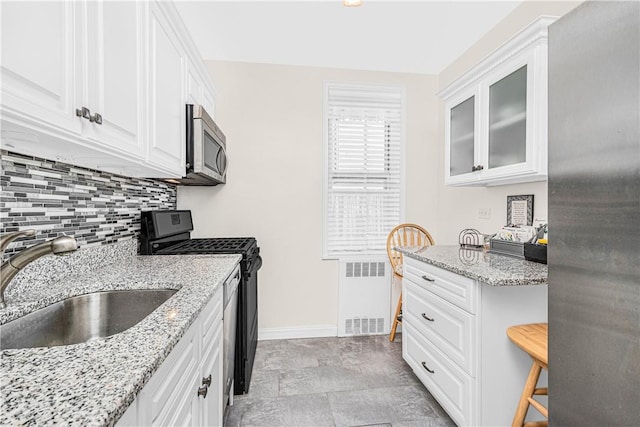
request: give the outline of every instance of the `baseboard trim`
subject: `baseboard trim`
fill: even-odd
[[[304,338],[331,337],[337,337],[337,326],[333,325],[319,325],[317,326],[289,327],[277,328],[267,328],[259,329],[258,334],[258,341],[267,340],[285,339]]]

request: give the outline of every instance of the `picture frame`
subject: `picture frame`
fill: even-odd
[[[512,195],[507,197],[507,226],[533,226],[534,195]]]

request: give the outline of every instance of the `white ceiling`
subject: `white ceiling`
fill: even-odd
[[[432,74],[439,73],[523,1],[398,1],[364,0],[361,7],[344,7],[341,0],[321,1],[258,1],[178,0],[176,4],[204,60],[218,60],[342,68]]]

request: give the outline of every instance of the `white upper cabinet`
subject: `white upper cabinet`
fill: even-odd
[[[446,88],[440,93],[445,103],[445,184],[450,185],[496,185],[547,180],[547,27],[556,19],[552,17],[540,17]]]
[[[191,91],[197,94],[197,103],[214,106],[213,87],[202,61],[174,5],[165,1],[142,2],[88,0],[82,1],[28,2],[1,2],[2,31],[1,92],[2,148],[8,150],[134,177],[176,178],[185,175],[185,104],[192,101]]]
[[[148,158],[149,162],[172,171],[181,176],[185,170],[185,127],[186,101],[185,90],[186,64],[187,60],[185,48],[181,44],[178,34],[171,24],[167,16],[166,10],[156,3],[152,3],[149,20],[149,87],[150,93],[148,109],[149,113],[149,135]]]
[[[79,134],[81,130],[81,123],[75,115],[76,103],[76,55],[74,38],[78,29],[75,25],[74,14],[77,4],[73,2],[15,2],[1,2],[1,41],[2,112],[4,117],[63,129],[73,134]]]
[[[213,96],[214,90],[205,67],[186,30],[177,11],[171,2],[151,2],[150,6],[149,19],[149,30],[148,82],[150,95],[148,99],[149,124],[149,139],[147,157],[149,163],[176,176],[184,175],[186,154],[185,147],[186,104],[203,104],[209,113],[214,113],[207,108],[209,104],[213,105]]]
[[[128,2],[90,1],[85,4],[86,22],[84,28],[86,35],[81,38],[85,52],[81,57],[85,59],[82,65],[83,81],[86,89],[83,93],[82,106],[86,106],[94,115],[99,114],[101,123],[83,121],[88,138],[121,152],[141,156],[144,148],[143,131],[144,95],[144,2]]]

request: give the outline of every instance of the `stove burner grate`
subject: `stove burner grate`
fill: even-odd
[[[241,238],[214,238],[190,239],[163,249],[157,252],[159,254],[193,254],[198,253],[203,254],[226,253],[239,253],[246,254],[252,251],[255,246],[257,246],[256,239],[251,237],[243,237]]]

